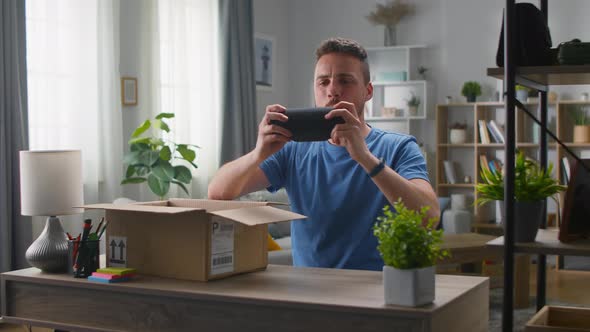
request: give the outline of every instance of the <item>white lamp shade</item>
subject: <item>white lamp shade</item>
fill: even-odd
[[[28,216],[55,216],[82,213],[83,209],[73,207],[83,205],[82,159],[80,150],[68,150],[66,151],[20,151],[20,173],[21,195],[21,214]]]

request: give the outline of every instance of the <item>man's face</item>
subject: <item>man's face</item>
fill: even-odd
[[[314,79],[314,86],[315,102],[317,107],[329,107],[341,101],[346,101],[354,104],[359,118],[364,119],[363,112],[365,102],[371,98],[373,89],[370,83],[365,84],[361,61],[354,57],[349,55],[337,53],[329,53],[321,57],[316,63]]]

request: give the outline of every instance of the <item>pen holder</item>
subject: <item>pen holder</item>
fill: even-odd
[[[77,278],[86,278],[89,276],[99,268],[99,246],[100,240],[90,240],[82,241],[68,240],[68,272],[72,274]]]

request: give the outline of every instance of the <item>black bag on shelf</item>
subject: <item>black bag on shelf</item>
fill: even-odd
[[[560,43],[558,50],[558,60],[559,64],[564,65],[579,65],[590,64],[590,42],[582,42],[578,39],[573,39],[572,41]]]
[[[514,29],[515,43],[515,50],[513,50],[514,61],[517,66],[538,66],[551,65],[556,62],[551,50],[552,43],[549,29],[545,21],[543,13],[534,5],[530,3],[517,3],[515,6],[515,16],[516,16]],[[504,19],[503,17],[499,43],[496,58],[496,62],[499,67],[504,67]]]

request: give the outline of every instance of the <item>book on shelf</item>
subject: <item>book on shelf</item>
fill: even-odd
[[[485,154],[481,154],[480,157],[480,166],[482,170],[485,169],[489,171],[491,171],[487,157]]]
[[[486,122],[485,120],[479,120],[478,119],[480,140],[482,144],[488,144],[491,142],[489,136],[487,127]]]
[[[504,137],[503,131],[501,129],[494,120],[490,120],[487,125],[490,132],[497,143],[501,143],[503,144],[505,142]]]
[[[570,178],[571,172],[569,160],[567,157],[563,157],[561,161],[562,161],[562,181],[564,184],[568,184]]]
[[[457,177],[455,169],[452,161],[448,160],[444,160],[443,163],[445,174],[447,181],[447,183],[452,184],[456,184],[457,182]]]

